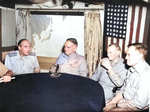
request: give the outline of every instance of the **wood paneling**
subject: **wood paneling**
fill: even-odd
[[[4,63],[6,55],[11,51],[5,51],[7,52],[2,52],[2,62]]]
[[[50,70],[50,69],[55,62],[56,62],[57,58],[53,57],[49,57],[37,56],[38,61],[41,69],[46,69]]]

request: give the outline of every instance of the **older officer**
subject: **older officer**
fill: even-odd
[[[13,76],[13,74],[10,70],[9,71],[7,67],[0,62],[0,78],[1,76],[0,80],[4,80],[4,82],[10,82],[11,80],[11,76]]]
[[[110,44],[107,49],[107,54],[108,58],[103,58],[99,64],[99,65],[95,71],[95,73],[91,76],[91,80],[92,79],[96,81],[101,84],[104,90],[105,96],[105,98],[106,102],[110,101],[114,96],[115,93],[118,87],[119,89],[123,84],[126,77],[126,73],[127,71],[125,67],[124,60],[123,58],[120,58],[120,55],[121,51],[120,46],[115,43],[112,44]]]
[[[78,44],[76,39],[74,38],[68,38],[65,43],[63,48],[64,52],[65,53],[60,54],[60,55],[56,62],[51,69],[51,72],[56,72],[56,66],[59,65],[59,67],[58,72],[63,73],[68,73],[76,75],[78,75],[86,77],[87,75],[87,67],[86,62],[83,56],[78,54],[76,51]]]
[[[40,69],[38,61],[36,56],[35,53],[29,51],[31,51],[31,46],[30,42],[26,39],[23,39],[19,41],[18,44],[18,48],[19,50],[11,52],[6,55],[5,62],[5,66],[10,70],[16,75],[20,74],[33,73],[39,73],[40,71]]]

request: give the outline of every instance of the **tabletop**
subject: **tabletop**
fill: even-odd
[[[10,82],[6,83],[0,83],[0,111],[3,112],[100,112],[104,109],[103,108],[105,105],[104,92],[100,84],[90,79],[85,77],[68,74],[61,74],[59,77],[55,78],[50,76],[50,73],[34,73],[32,74],[16,75],[14,79]]]

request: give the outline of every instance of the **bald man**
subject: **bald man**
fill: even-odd
[[[29,51],[31,51],[31,46],[30,42],[26,39],[23,39],[19,41],[18,44],[18,48],[19,50],[11,52],[6,55],[5,62],[5,66],[10,70],[16,75],[22,74],[33,73],[39,73],[40,71],[40,69],[38,61],[35,53]]]
[[[10,70],[9,71],[7,67],[0,62],[0,74],[1,80],[4,80],[4,82],[10,82],[11,80],[11,76],[13,76],[13,74]]]

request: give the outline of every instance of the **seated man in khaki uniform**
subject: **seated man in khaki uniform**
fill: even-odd
[[[40,69],[38,61],[35,53],[31,52],[31,44],[27,39],[23,39],[19,41],[18,44],[18,49],[20,50],[14,51],[13,51],[7,54],[5,60],[5,66],[10,70],[16,75],[22,74],[33,73],[39,73],[40,71]]]
[[[101,84],[104,90],[105,96],[105,101],[108,102],[113,98],[116,93],[117,90],[120,89],[123,84],[126,77],[126,74],[127,70],[125,66],[124,59],[120,57],[121,49],[119,45],[115,43],[111,44],[110,44],[107,49],[107,59],[106,57],[102,59],[101,60],[101,61],[95,71],[95,72],[90,78],[96,81],[100,84]]]
[[[13,76],[13,74],[10,70],[9,71],[7,67],[0,62],[0,74],[1,80],[4,80],[4,82],[10,82],[11,80],[11,76]]]
[[[68,38],[65,43],[63,49],[64,53],[60,54],[60,55],[57,60],[55,64],[52,66],[51,71],[52,72],[56,72],[56,68],[58,64],[59,66],[58,72],[61,73],[67,73],[71,74],[78,75],[86,77],[87,75],[87,67],[86,62],[83,56],[77,53],[76,51],[78,44],[76,39],[74,38]]]

